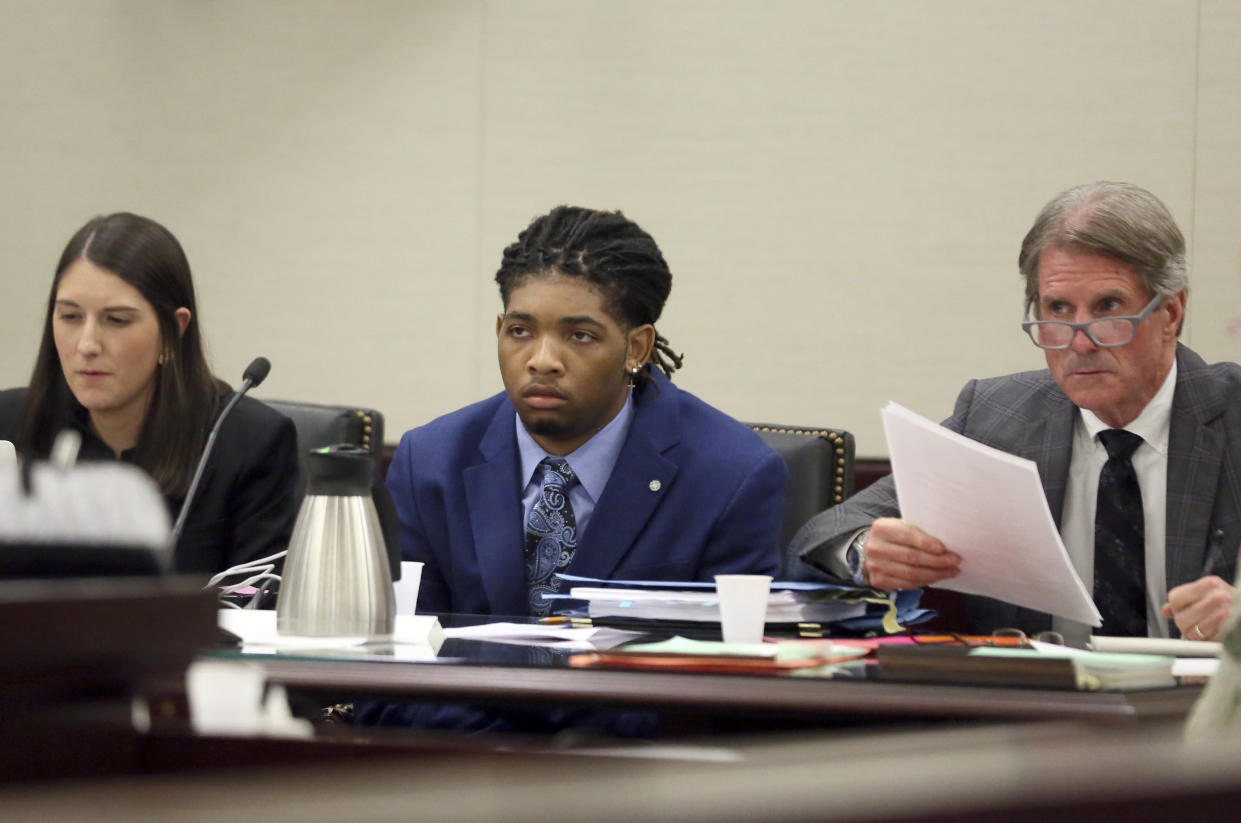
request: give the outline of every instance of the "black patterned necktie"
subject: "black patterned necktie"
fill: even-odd
[[[1121,429],[1108,429],[1098,434],[1108,453],[1108,459],[1099,476],[1095,524],[1094,599],[1103,617],[1102,633],[1115,636],[1147,636],[1145,581],[1145,533],[1143,509],[1138,480],[1130,458],[1143,440],[1140,436]]]
[[[550,612],[551,604],[544,596],[558,591],[561,581],[554,576],[556,572],[565,570],[571,562],[577,543],[576,519],[569,498],[568,490],[577,479],[565,459],[548,457],[537,466],[541,484],[540,492],[527,517],[524,554],[530,614],[542,617]]]

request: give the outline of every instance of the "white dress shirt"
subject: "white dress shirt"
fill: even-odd
[[[1140,486],[1145,530],[1146,603],[1148,635],[1152,637],[1170,637],[1169,626],[1159,609],[1166,600],[1166,524],[1168,445],[1172,404],[1177,372],[1175,360],[1162,386],[1136,419],[1123,428],[1143,438],[1131,459]],[[1098,432],[1111,428],[1088,410],[1082,409],[1076,422],[1060,532],[1070,558],[1088,592],[1093,591],[1094,531],[1099,475],[1108,458],[1106,450],[1098,438]],[[1078,622],[1056,616],[1053,627],[1071,644],[1084,644],[1092,629]]]

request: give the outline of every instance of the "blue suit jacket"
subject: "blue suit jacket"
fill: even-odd
[[[614,469],[582,536],[568,572],[579,575],[618,579],[709,580],[716,573],[777,573],[779,566],[778,530],[787,475],[783,460],[746,427],[656,374],[654,381],[635,388],[635,407],[630,429]],[[523,548],[524,535],[519,455],[515,435],[515,409],[502,393],[407,432],[401,439],[386,479],[400,520],[403,558],[424,563],[418,599],[418,611],[516,615],[528,614]]]

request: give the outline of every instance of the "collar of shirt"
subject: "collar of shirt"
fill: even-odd
[[[1175,359],[1164,382],[1136,419],[1122,428],[1141,437],[1144,442],[1165,458],[1167,457],[1171,413],[1177,374],[1177,365]],[[1088,409],[1080,409],[1080,425],[1076,427],[1078,439],[1077,447],[1092,450],[1104,450],[1097,436],[1101,431],[1111,428]]]
[[[626,438],[633,415],[633,399],[631,393],[619,413],[602,429],[589,440],[565,457],[577,478],[581,487],[593,503],[599,499],[612,473]],[[534,475],[540,462],[550,456],[528,433],[515,412],[516,437],[521,461],[521,489],[526,490],[534,480]]]
[[[119,458],[94,430],[91,424],[88,410],[75,404],[75,408],[70,413],[74,428],[82,435],[82,441],[78,456],[82,460],[114,460]],[[136,455],[136,446],[123,451],[119,457],[122,462],[133,463]]]

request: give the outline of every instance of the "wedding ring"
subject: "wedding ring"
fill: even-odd
[[[1206,640],[1206,635],[1203,633],[1198,624],[1195,624],[1193,628],[1194,632],[1196,633],[1199,640]]]

